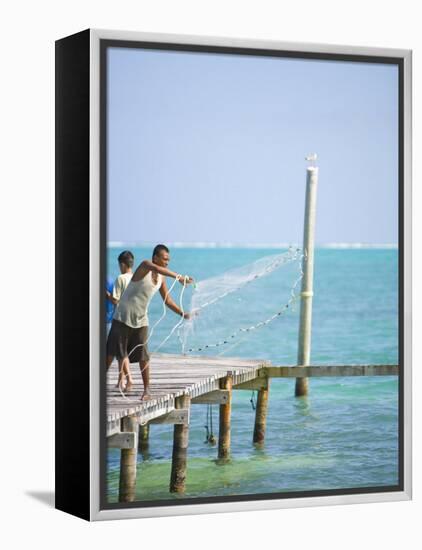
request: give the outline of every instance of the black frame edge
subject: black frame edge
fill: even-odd
[[[55,357],[55,508],[90,521],[90,436],[89,353],[90,349],[89,310],[89,179],[90,83],[90,29],[56,41],[55,46],[55,218],[56,225],[55,260],[56,287],[55,294],[55,342],[56,346]]]

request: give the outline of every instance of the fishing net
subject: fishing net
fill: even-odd
[[[219,275],[201,280],[185,289],[182,306],[184,310],[191,313],[191,318],[178,325],[173,332],[179,340],[181,353],[208,354],[224,353],[259,329],[263,329],[272,322],[288,313],[294,307],[302,274],[301,266],[302,252],[297,248],[290,248],[285,252],[262,257],[248,264],[226,271]],[[163,348],[164,342],[158,347]]]

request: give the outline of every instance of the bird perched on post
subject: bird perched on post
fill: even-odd
[[[309,167],[315,167],[315,164],[317,159],[317,155],[316,152],[305,157],[305,160],[308,161],[309,165]]]

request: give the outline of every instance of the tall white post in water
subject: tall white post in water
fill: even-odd
[[[318,167],[313,165],[316,160],[316,154],[306,158],[311,164],[307,169],[305,217],[304,222],[303,253],[302,268],[303,274],[301,292],[300,320],[298,346],[298,356],[297,361],[298,365],[310,365],[312,312],[313,290],[314,254],[314,244],[317,188],[318,176]],[[295,396],[303,396],[308,394],[309,386],[309,382],[308,378],[296,378]]]

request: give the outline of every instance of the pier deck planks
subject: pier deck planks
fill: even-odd
[[[143,388],[141,373],[137,364],[131,364],[131,370],[134,381],[133,389],[124,398],[116,386],[118,371],[117,361],[112,364],[107,374],[107,435],[109,436],[120,431],[120,419],[136,413],[140,422],[143,423],[168,413],[175,409],[175,398],[185,394],[193,398],[219,389],[219,380],[231,374],[234,385],[253,380],[259,376],[259,370],[270,363],[262,360],[220,357],[188,356],[155,353],[151,355],[150,370],[150,392],[153,398],[145,402],[139,401]]]

